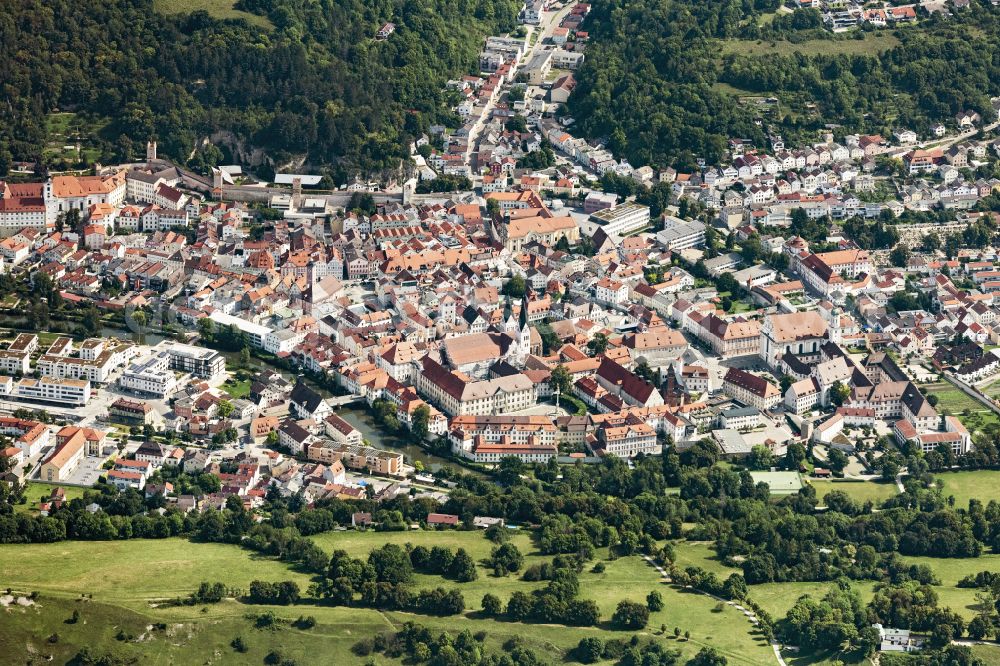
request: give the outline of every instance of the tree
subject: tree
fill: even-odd
[[[747,457],[746,464],[749,469],[758,471],[769,470],[775,463],[775,457],[768,447],[761,445],[754,445],[751,449],[750,453]]]
[[[664,608],[664,604],[662,595],[659,591],[653,590],[646,596],[647,607],[650,612],[658,612]]]
[[[521,275],[515,274],[503,285],[502,292],[504,294],[511,298],[517,299],[521,298],[525,295],[527,287],[525,279]]]
[[[504,456],[500,461],[495,474],[497,482],[505,486],[513,486],[521,483],[521,475],[525,473],[526,469],[525,463],[518,456]]]
[[[420,441],[425,441],[429,433],[430,409],[429,405],[423,404],[414,410],[411,423],[411,430],[415,437]]]
[[[449,574],[457,581],[461,583],[475,581],[478,576],[476,567],[474,561],[464,548],[459,548],[456,552],[449,568]]]
[[[482,603],[483,613],[490,617],[498,617],[502,611],[502,605],[500,599],[495,595],[491,593],[488,593],[483,596]]]
[[[519,132],[522,133],[527,132],[527,123],[525,117],[520,115],[514,115],[507,120],[504,127],[509,131]]]
[[[96,335],[100,332],[102,324],[100,314],[96,307],[93,303],[89,303],[81,319],[81,324],[87,334],[92,336]]]
[[[701,648],[694,658],[688,662],[688,666],[726,666],[727,660],[725,656],[720,653],[714,648],[708,646]]]
[[[517,547],[514,543],[506,542],[492,549],[490,560],[490,564],[495,570],[504,574],[508,572],[516,572],[520,570],[523,564],[523,556]]]
[[[843,405],[846,400],[850,397],[851,391],[850,386],[836,380],[830,389],[830,400],[832,404],[838,407]]]
[[[797,470],[802,462],[807,459],[807,453],[804,446],[801,443],[793,442],[786,447],[785,461],[785,465],[788,469]]]
[[[890,262],[895,266],[906,267],[910,255],[909,248],[905,245],[900,244],[893,248],[889,255]]]
[[[368,563],[373,567],[377,581],[399,584],[411,582],[413,572],[413,568],[408,555],[399,545],[390,543],[384,545],[380,548],[374,550],[369,554]]]
[[[235,408],[233,404],[227,400],[223,400],[218,403],[218,411],[219,415],[223,418],[228,418],[233,412]]]
[[[573,378],[566,366],[560,363],[551,371],[549,382],[551,389],[554,391],[558,390],[562,394],[569,394],[573,386]]]
[[[250,351],[248,347],[244,346],[240,351],[239,360],[239,367],[246,369],[250,367],[251,359]]]
[[[204,317],[198,320],[198,324],[199,336],[204,340],[210,342],[213,340],[214,333],[215,331],[214,320],[208,317]]]
[[[514,621],[522,621],[528,617],[531,612],[532,606],[531,598],[525,593],[521,591],[516,591],[511,595],[506,608],[506,614],[509,620]]]
[[[444,546],[433,546],[427,555],[426,560],[426,570],[431,573],[442,575],[448,574],[455,556],[450,549]],[[411,560],[416,568],[418,565],[418,559],[419,547],[411,552]]]
[[[969,623],[967,631],[971,639],[980,640],[992,633],[993,627],[988,616],[978,615]]]
[[[733,573],[725,581],[723,590],[726,596],[734,600],[741,600],[745,598],[748,592],[746,582],[741,574]]]
[[[595,355],[602,354],[607,350],[609,342],[607,335],[603,333],[599,332],[588,342],[588,349]]]
[[[574,652],[576,659],[582,663],[587,664],[595,663],[603,658],[605,648],[604,643],[601,639],[594,637],[588,637],[580,640]]]
[[[646,606],[627,600],[622,600],[618,604],[612,618],[612,624],[618,628],[629,630],[636,630],[644,628],[647,625],[649,617],[649,610]]]
[[[831,470],[835,473],[842,473],[849,461],[846,455],[840,449],[834,448],[829,450],[828,461]]]
[[[941,248],[941,240],[939,234],[932,232],[923,237],[921,244],[922,248],[925,252],[935,252]]]

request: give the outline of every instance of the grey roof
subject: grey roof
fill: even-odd
[[[733,407],[721,411],[721,415],[726,418],[737,418],[747,416],[760,415],[760,410],[755,407]]]
[[[711,433],[718,443],[723,453],[731,455],[740,455],[749,454],[751,450],[751,446],[736,429],[717,429]]]

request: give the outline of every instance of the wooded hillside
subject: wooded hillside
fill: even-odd
[[[511,0],[383,0],[378,2],[277,0],[243,0],[236,8],[265,15],[275,27],[271,30],[241,20],[220,22],[205,12],[166,16],[155,12],[152,0],[26,0],[9,4],[0,17],[3,103],[0,107],[0,175],[12,159],[37,159],[45,140],[45,115],[56,109],[91,114],[111,119],[100,135],[103,159],[123,159],[140,155],[149,136],[158,138],[161,153],[184,161],[199,137],[218,129],[232,130],[240,139],[269,150],[278,161],[291,154],[307,153],[311,162],[372,171],[395,165],[412,137],[432,123],[446,121],[447,107],[441,103],[444,82],[474,66],[483,35],[513,28],[519,4]],[[387,41],[374,41],[376,29],[387,20],[396,23],[396,30]]]

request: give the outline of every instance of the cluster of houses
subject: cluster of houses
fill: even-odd
[[[971,0],[922,0],[918,3],[898,5],[885,2],[875,6],[870,3],[857,2],[853,0],[795,0],[794,7],[801,9],[814,9],[821,12],[824,26],[833,33],[846,32],[867,27],[878,29],[899,27],[918,22],[919,18],[935,15],[950,17],[952,12],[963,11],[970,6]],[[990,0],[995,5],[1000,4],[997,0]]]

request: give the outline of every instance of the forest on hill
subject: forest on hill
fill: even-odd
[[[293,155],[306,155],[310,164],[330,165],[335,173],[392,169],[406,153],[409,142],[430,124],[452,120],[443,99],[443,82],[473,67],[484,35],[514,28],[519,4],[514,0],[318,0],[241,0],[236,8],[268,17],[273,30],[241,20],[217,20],[204,11],[167,16],[154,11],[153,0],[26,0],[9,4],[0,17],[0,88],[0,176],[14,160],[39,160],[46,140],[45,116],[58,109],[109,120],[100,132],[101,157],[108,160],[142,156],[147,138],[157,138],[161,154],[185,162],[198,139],[216,130],[229,130],[245,145],[265,148],[278,164]],[[396,32],[386,41],[374,41],[375,32],[386,20],[396,23]]]
[[[760,145],[769,126],[782,133],[789,144],[815,140],[817,130],[832,123],[846,132],[886,132],[906,126],[919,132],[968,108],[991,117],[990,97],[1000,94],[1000,9],[982,0],[948,18],[922,17],[919,24],[879,33],[867,30],[837,37],[822,29],[817,10],[800,10],[776,17],[762,28],[761,18],[777,9],[776,0],[725,0],[713,4],[689,0],[597,0],[586,23],[592,41],[568,107],[585,136],[606,139],[611,150],[638,165],[690,167],[696,155],[713,162],[723,154],[729,137],[748,138]],[[780,102],[776,113],[745,102],[740,96],[776,97]],[[856,48],[857,40],[875,43],[880,39],[895,44],[884,50]],[[762,55],[750,47],[769,43],[782,47]],[[835,48],[810,49],[817,41]]]

